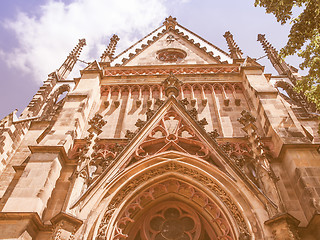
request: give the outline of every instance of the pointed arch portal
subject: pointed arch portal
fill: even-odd
[[[114,235],[114,239],[126,238],[132,240],[157,240],[172,239],[183,240],[214,239],[235,239],[230,224],[222,210],[202,192],[198,189],[185,182],[174,179],[170,179],[154,185],[147,189],[138,196],[123,210],[118,219]]]
[[[217,168],[210,174],[199,165],[207,164],[203,160],[173,151],[169,151],[141,160],[128,168],[114,180],[114,185],[111,191],[117,189],[115,193],[109,196],[110,200],[108,205],[100,216],[95,227],[93,239],[100,240],[110,239],[115,240],[125,239],[132,240],[207,240],[223,239],[227,240],[238,239],[242,235],[251,235],[251,228],[245,218],[241,207],[233,199],[228,191],[212,174],[220,175],[224,174]]]

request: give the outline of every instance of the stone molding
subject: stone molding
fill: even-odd
[[[102,225],[99,226],[100,231],[106,231],[106,223],[109,227],[109,221],[114,218],[112,215],[115,210],[119,207],[125,198],[132,193],[136,189],[141,188],[140,184],[141,185],[149,180],[160,176],[169,173],[173,173],[180,174],[193,179],[197,184],[205,185],[211,191],[221,201],[232,216],[237,225],[239,232],[243,231],[248,233],[251,231],[249,226],[246,224],[248,224],[244,217],[243,212],[234,202],[228,193],[217,183],[213,179],[194,169],[190,169],[186,165],[179,162],[175,160],[169,160],[161,164],[155,169],[146,169],[144,172],[133,177],[125,184],[118,191],[113,197],[109,204],[102,220]],[[102,235],[105,233],[100,232],[99,234]]]

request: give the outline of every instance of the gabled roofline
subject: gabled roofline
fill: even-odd
[[[229,63],[232,59],[231,55],[226,52],[193,32],[179,24],[177,24],[175,29],[172,29],[175,33],[181,36],[195,46],[202,50],[211,57],[217,61],[221,63],[221,62],[225,61]],[[136,56],[151,44],[156,41],[164,34],[171,30],[171,28],[167,29],[164,28],[166,26],[163,24],[153,31],[125,50],[123,51],[114,58],[111,63],[112,63],[116,66],[125,64]],[[162,28],[164,29],[151,39],[145,44],[142,44],[138,49],[138,45],[154,34]],[[134,49],[136,47],[135,53],[132,53],[132,57],[130,53],[127,57],[122,56],[122,60],[120,57],[129,51]],[[214,54],[212,51],[207,50],[207,46],[199,46],[205,44],[219,52]],[[220,54],[225,55],[227,59],[220,61]],[[203,42],[202,44],[196,41],[197,39]],[[118,63],[114,64],[117,59]],[[186,30],[186,33],[182,32]],[[118,61],[123,61],[121,62]]]
[[[113,58],[112,62],[117,59],[117,58],[131,49],[135,46],[137,45],[150,36],[156,32],[161,28],[165,26],[162,24],[161,26],[157,28],[153,31],[138,41],[132,45],[131,46],[120,53],[115,57]]]
[[[200,43],[195,43],[194,39],[190,38],[189,39],[189,35],[185,34],[178,29],[166,29],[168,30],[163,30],[156,35],[152,40],[148,40],[146,44],[142,44],[140,48],[136,48],[136,53],[133,53],[129,54],[128,58],[122,58],[122,62],[121,66],[127,66],[126,64],[135,58],[154,43],[156,42],[166,34],[170,32],[177,35],[177,36],[181,37],[182,41],[185,41],[190,44],[194,47],[197,48],[210,58],[213,58],[218,64],[222,64],[222,61],[220,60],[220,56],[216,56],[212,51],[208,52],[206,48],[207,47],[202,47],[201,48]],[[117,66],[118,64],[114,65]]]
[[[219,51],[220,51],[225,54],[231,58],[231,55],[218,47],[208,41],[192,31],[186,28],[179,24],[176,25],[182,28],[187,31],[188,31],[193,34],[200,39],[205,42]]]

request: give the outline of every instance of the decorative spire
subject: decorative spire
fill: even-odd
[[[290,85],[285,82],[278,80],[276,84],[275,85],[276,87],[280,87],[284,89],[292,100],[299,106],[304,108],[307,112],[309,111],[313,112],[317,109],[316,108],[315,104],[310,102],[304,94],[303,92],[299,92],[299,93],[293,90],[293,88],[294,84],[295,86],[299,77],[295,74],[298,70],[289,65],[282,59],[280,57],[277,50],[267,41],[264,34],[258,34],[258,41],[260,41],[270,61],[280,76],[281,75],[285,75],[290,79],[293,86]]]
[[[182,82],[176,77],[174,75],[171,71],[169,77],[166,78],[163,83],[164,87],[165,94],[168,98],[169,97],[173,95],[176,97],[179,95],[180,90],[179,90],[181,86]]]
[[[229,50],[233,59],[242,59],[242,55],[243,53],[239,47],[236,43],[233,38],[233,35],[228,31],[222,36],[224,36],[227,42]]]
[[[113,56],[115,52],[115,50],[117,43],[120,39],[117,35],[116,36],[115,34],[111,37],[110,42],[108,46],[104,52],[101,56],[101,62],[111,62],[113,60]]]
[[[174,31],[176,24],[177,26],[177,22],[175,17],[174,19],[172,16],[168,16],[170,17],[166,18],[163,24],[166,26],[166,30],[171,29],[173,29]]]
[[[281,59],[278,52],[266,39],[264,34],[258,34],[258,38],[257,41],[260,41],[264,50],[268,57],[268,58],[280,76],[281,75],[287,75],[287,74],[291,75],[291,71],[289,67],[284,60]]]
[[[68,75],[69,75],[77,61],[79,57],[83,47],[84,46],[86,45],[86,40],[84,39],[79,39],[79,42],[75,48],[71,51],[69,55],[65,61],[58,70],[57,72],[60,78],[65,79],[66,79]]]

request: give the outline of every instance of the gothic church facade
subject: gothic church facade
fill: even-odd
[[[118,55],[113,56],[119,37],[114,35],[100,59],[91,63],[81,71],[81,78],[67,79],[86,43],[82,38],[59,69],[51,74],[19,117],[13,112],[0,121],[0,239],[126,240],[179,240],[320,239],[320,137],[318,131],[319,123],[315,106],[307,101],[303,94],[296,93],[293,89],[300,77],[296,69],[280,59],[277,52],[262,34],[258,39],[279,75],[264,74],[264,68],[255,59],[245,57],[229,31],[224,35],[229,48],[229,54],[177,23],[176,18],[168,17],[161,26],[129,48]]]

